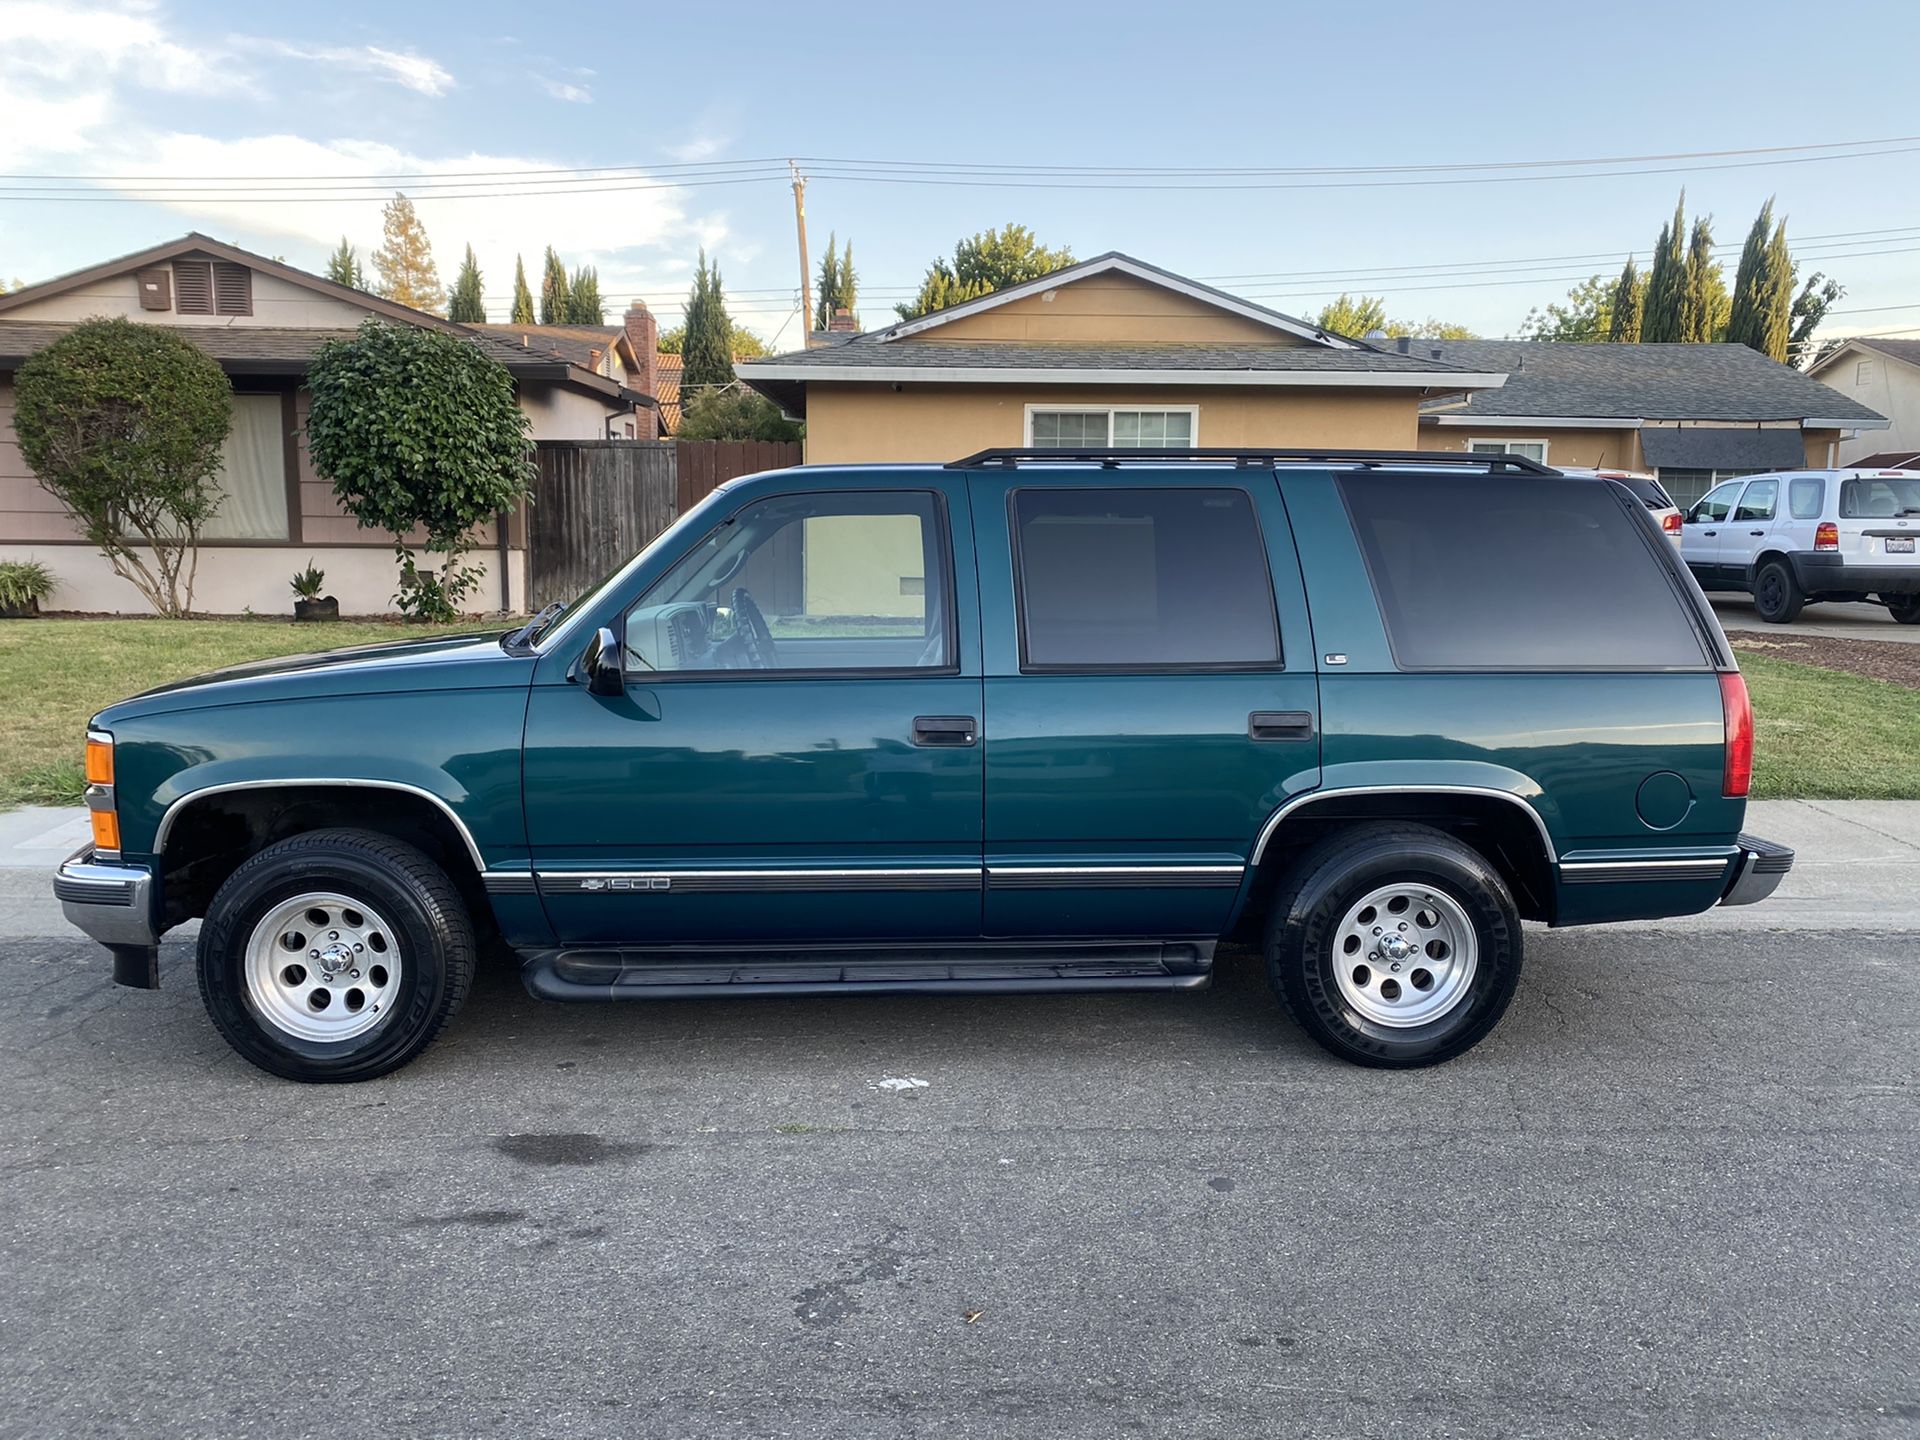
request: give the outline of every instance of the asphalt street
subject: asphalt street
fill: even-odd
[[[534,1003],[497,967],[441,1042],[408,1071],[362,1087],[303,1088],[262,1076],[231,1055],[201,1013],[186,943],[169,943],[160,993],[114,989],[99,952],[76,937],[0,941],[0,1214],[0,1436],[898,1436],[1315,1435],[1874,1436],[1920,1434],[1920,1246],[1916,1246],[1916,931],[1828,930],[1530,931],[1529,967],[1513,1010],[1487,1044],[1440,1070],[1384,1075],[1334,1063],[1285,1022],[1246,951],[1229,956],[1215,989],[1187,996],[749,1001],[569,1008]]]

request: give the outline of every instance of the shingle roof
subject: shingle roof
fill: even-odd
[[[524,350],[544,349],[584,368],[598,370],[605,357],[617,344],[624,333],[622,326],[556,326],[493,324],[474,324],[467,328],[505,340]]]
[[[1875,351],[1916,366],[1920,366],[1920,340],[1846,337],[1847,341],[1862,348]]]
[[[655,386],[662,432],[669,435],[677,428],[681,416],[680,395],[683,366],[683,355],[663,353],[657,356]]]
[[[1456,367],[1505,371],[1509,379],[1501,389],[1476,393],[1463,405],[1445,406],[1446,414],[1476,416],[1621,418],[1742,421],[1826,419],[1876,421],[1884,418],[1811,377],[1738,344],[1591,344],[1520,341],[1419,341],[1416,348]]]

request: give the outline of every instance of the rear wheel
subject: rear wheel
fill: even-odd
[[[1373,825],[1345,831],[1303,855],[1281,882],[1269,917],[1266,953],[1270,979],[1287,1010],[1319,1044],[1339,1057],[1364,1065],[1396,1068],[1440,1064],[1477,1044],[1496,1024],[1514,994],[1523,958],[1518,914],[1503,878],[1479,853],[1443,832],[1422,826]]]
[[[470,919],[454,883],[420,850],[376,833],[336,828],[300,835],[266,848],[238,868],[216,893],[200,932],[198,968],[202,997],[212,1020],[231,1045],[254,1065],[287,1079],[321,1082],[361,1081],[395,1070],[420,1054],[458,1010],[472,982],[475,950]]]
[[[1782,560],[1771,560],[1761,567],[1755,578],[1753,592],[1756,610],[1762,620],[1779,624],[1789,623],[1798,618],[1807,600],[1790,566]]]
[[[1920,594],[1908,595],[1882,595],[1882,599],[1887,605],[1890,613],[1895,620],[1904,624],[1920,624]]]

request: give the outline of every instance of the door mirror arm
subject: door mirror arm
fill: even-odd
[[[612,628],[603,626],[595,631],[577,667],[577,675],[584,680],[590,694],[606,697],[616,697],[625,694],[625,681],[621,642]]]

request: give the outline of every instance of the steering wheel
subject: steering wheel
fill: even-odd
[[[756,602],[745,587],[736,587],[730,594],[729,605],[735,624],[735,630],[750,668],[776,669],[778,662],[775,643],[765,619]]]

